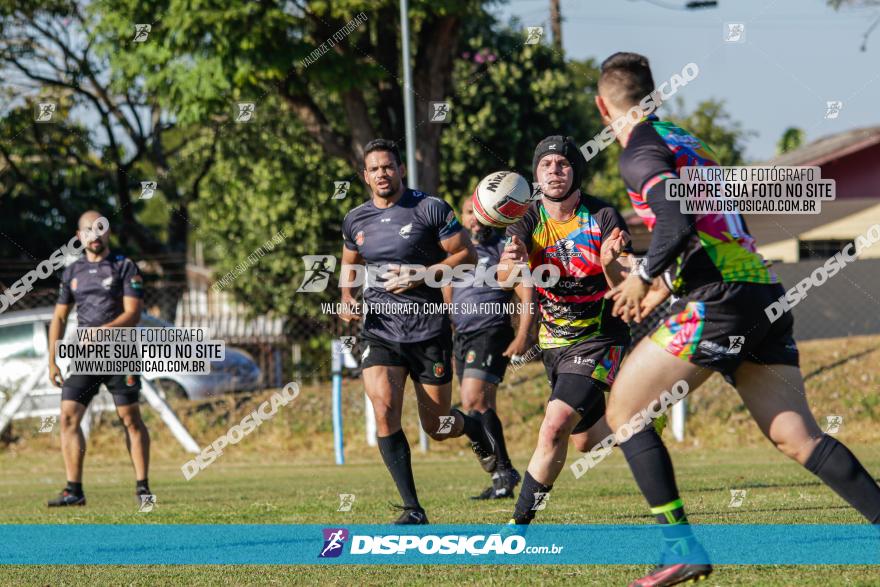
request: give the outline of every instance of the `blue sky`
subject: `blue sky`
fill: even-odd
[[[880,14],[880,7],[836,10],[829,9],[823,0],[719,0],[719,8],[688,11],[667,9],[657,4],[683,6],[685,0],[577,0],[561,0],[563,47],[568,57],[602,59],[615,51],[626,50],[644,53],[651,61],[656,84],[692,61],[700,67],[700,75],[679,93],[688,111],[701,101],[709,98],[724,99],[729,113],[747,129],[758,133],[747,141],[746,158],[760,161],[774,156],[776,142],[787,127],[796,126],[805,130],[807,142],[851,128],[880,125],[880,25],[868,39],[866,52],[860,51],[865,31]],[[495,11],[504,21],[514,15],[526,26],[545,26],[545,35],[549,37],[549,0],[512,0]],[[726,22],[745,24],[745,42],[725,44],[723,36]],[[825,119],[826,101],[839,100],[844,103],[837,119]]]

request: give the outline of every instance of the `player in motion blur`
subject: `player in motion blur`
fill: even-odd
[[[366,391],[375,411],[379,450],[404,503],[397,524],[427,524],[428,519],[418,499],[412,471],[410,446],[401,427],[401,415],[406,377],[411,377],[415,388],[421,424],[430,437],[439,441],[467,434],[474,442],[474,450],[481,462],[494,460],[494,444],[479,420],[451,407],[452,351],[451,330],[447,314],[424,312],[423,304],[443,305],[443,296],[440,287],[429,287],[425,282],[439,283],[443,270],[476,260],[475,252],[452,209],[444,200],[404,187],[405,169],[395,143],[378,138],[365,146],[363,177],[371,192],[371,199],[350,211],[343,221],[342,284],[354,284],[356,264],[380,274],[375,284],[369,279],[364,288],[364,302],[367,306],[361,332],[363,378]],[[354,309],[357,305],[354,288],[342,285],[342,306]],[[343,321],[362,320],[359,311],[342,313]],[[406,268],[414,265],[426,267],[422,275]]]
[[[503,307],[511,301],[512,292],[499,286],[493,287],[487,278],[481,283],[474,283],[476,271],[468,273],[467,279],[455,282],[444,289],[444,298],[453,304],[452,322],[454,326],[454,351],[456,372],[460,383],[461,406],[469,415],[480,418],[495,442],[494,460],[488,459],[484,467],[492,476],[492,485],[473,499],[513,498],[515,487],[521,479],[519,472],[514,468],[507,452],[502,423],[497,414],[496,390],[503,379],[511,357],[524,354],[529,347],[532,318],[532,288],[520,283],[516,285],[518,323],[516,333],[511,324],[511,317]],[[504,239],[497,229],[479,224],[473,212],[472,196],[462,199],[461,210],[462,225],[468,230],[478,258],[477,270],[497,267],[504,247]]]
[[[499,281],[506,281],[526,263],[533,269],[542,264],[551,264],[559,269],[560,277],[554,285],[546,287],[535,284],[541,315],[539,342],[551,391],[535,451],[528,466],[511,523],[528,524],[547,497],[565,462],[569,435],[583,452],[609,433],[604,421],[605,394],[613,380],[630,341],[629,329],[621,320],[611,315],[611,303],[603,298],[610,287],[621,282],[629,265],[629,238],[624,221],[615,208],[579,190],[587,166],[583,156],[571,137],[549,136],[537,145],[533,159],[533,173],[542,193],[541,200],[534,202],[521,220],[506,229],[511,242],[506,245],[499,270]]]
[[[621,145],[620,170],[636,211],[654,234],[644,263],[607,296],[614,301],[614,314],[628,321],[641,319],[656,306],[656,300],[647,301],[645,294],[663,272],[672,267],[671,287],[680,298],[673,303],[671,315],[634,348],[614,383],[606,416],[615,431],[682,379],[692,392],[716,370],[735,387],[764,435],[783,453],[815,474],[873,524],[880,524],[880,488],[858,460],[842,443],[822,432],[807,405],[797,349],[792,333],[793,319],[789,311],[772,323],[764,309],[786,292],[759,254],[740,214],[683,215],[677,202],[665,200],[666,182],[677,177],[681,166],[718,165],[710,148],[688,132],[645,111],[635,125],[629,119],[616,138]],[[712,570],[706,555],[690,531],[668,451],[653,428],[649,426],[622,442],[621,447],[637,483],[665,534],[664,554],[657,568],[633,585],[670,585],[707,576]],[[615,53],[602,64],[596,103],[605,124],[622,117],[655,90],[648,59],[635,53]]]

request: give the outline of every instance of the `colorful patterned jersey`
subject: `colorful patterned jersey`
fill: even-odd
[[[626,233],[626,223],[613,207],[591,196],[582,194],[577,208],[571,218],[563,222],[551,218],[540,201],[533,203],[524,217],[517,223],[507,228],[507,236],[516,236],[523,241],[529,253],[529,266],[533,269],[541,265],[549,264],[558,267],[561,275],[557,283],[547,288],[535,287],[541,311],[540,348],[554,348],[567,346],[591,338],[606,338],[610,341],[627,341],[629,336],[628,327],[619,319],[611,316],[611,305],[603,298],[609,288],[600,261],[601,242],[617,227]]]
[[[649,229],[653,231],[657,222],[658,208],[662,207],[666,214],[681,215],[678,202],[666,201],[665,194],[656,196],[649,203],[649,192],[663,180],[678,177],[680,168],[688,166],[717,166],[714,153],[705,143],[673,123],[659,120],[655,115],[650,115],[634,128],[620,158],[620,171],[627,188],[634,209]],[[777,278],[757,252],[755,239],[750,235],[741,214],[695,214],[695,229],[679,254],[673,272],[673,283],[677,291],[684,292],[708,283],[727,282],[776,283]],[[679,234],[655,235],[648,256],[650,268],[653,256],[668,264],[671,259],[666,259],[656,250],[674,240]],[[653,275],[667,267],[654,267]],[[691,215],[687,215],[689,223],[694,220]]]

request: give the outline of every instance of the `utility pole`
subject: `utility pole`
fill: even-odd
[[[551,27],[553,39],[553,44],[557,51],[562,52],[563,48],[562,43],[561,18],[560,7],[560,0],[550,0],[550,13]]]

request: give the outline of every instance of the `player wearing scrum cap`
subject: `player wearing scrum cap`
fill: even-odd
[[[400,424],[406,377],[413,379],[422,427],[431,438],[440,441],[466,434],[474,441],[474,450],[484,467],[494,463],[494,445],[480,420],[451,407],[452,351],[451,330],[447,314],[427,314],[418,309],[425,305],[443,305],[443,296],[440,287],[429,287],[424,281],[438,282],[443,270],[477,260],[473,248],[450,206],[444,200],[404,187],[405,169],[395,143],[378,138],[365,146],[363,177],[371,192],[371,199],[347,213],[343,223],[342,284],[354,283],[355,265],[386,269],[378,283],[366,282],[363,295],[367,310],[364,316],[357,312],[345,312],[341,317],[346,321],[363,319],[361,362],[365,389],[375,411],[379,450],[403,501],[397,524],[427,524],[428,519],[418,499],[412,471],[410,447]],[[357,307],[353,287],[342,285],[342,306]],[[403,270],[402,265],[419,265],[427,267],[423,276]],[[388,307],[390,312],[370,311],[370,307]]]
[[[692,392],[716,370],[734,385],[759,427],[779,450],[815,474],[873,524],[880,524],[880,488],[858,460],[843,444],[822,432],[807,405],[790,311],[771,323],[764,309],[786,292],[756,249],[756,244],[739,214],[684,215],[677,202],[666,200],[666,182],[678,177],[681,166],[718,166],[713,151],[697,137],[645,110],[654,85],[648,59],[635,53],[615,53],[602,64],[596,103],[605,124],[625,117],[627,121],[615,137],[622,146],[620,170],[636,211],[654,232],[644,265],[608,294],[614,301],[614,315],[629,321],[643,319],[656,304],[645,300],[647,291],[665,270],[673,268],[672,286],[681,297],[673,303],[671,315],[635,347],[614,384],[607,413],[608,422],[615,431],[682,380]],[[659,566],[632,585],[671,585],[707,576],[712,570],[706,555],[690,531],[668,451],[652,427],[648,427],[622,442],[621,448],[638,485],[662,528],[666,542]],[[633,118],[626,116],[633,108],[642,114]]]
[[[531,269],[546,263],[557,267],[561,273],[558,281],[550,287],[534,286],[540,308],[539,344],[551,390],[536,449],[529,463],[511,523],[528,524],[535,517],[536,507],[547,495],[565,463],[569,435],[582,452],[610,433],[604,422],[605,394],[613,380],[630,342],[629,330],[624,321],[611,315],[611,304],[603,298],[611,287],[621,282],[629,265],[629,239],[625,222],[615,208],[579,190],[587,167],[584,157],[571,137],[549,136],[536,145],[533,161],[533,172],[542,194],[521,220],[506,229],[511,242],[506,245],[499,270],[499,281],[505,281],[518,269],[517,264],[528,264]]]

